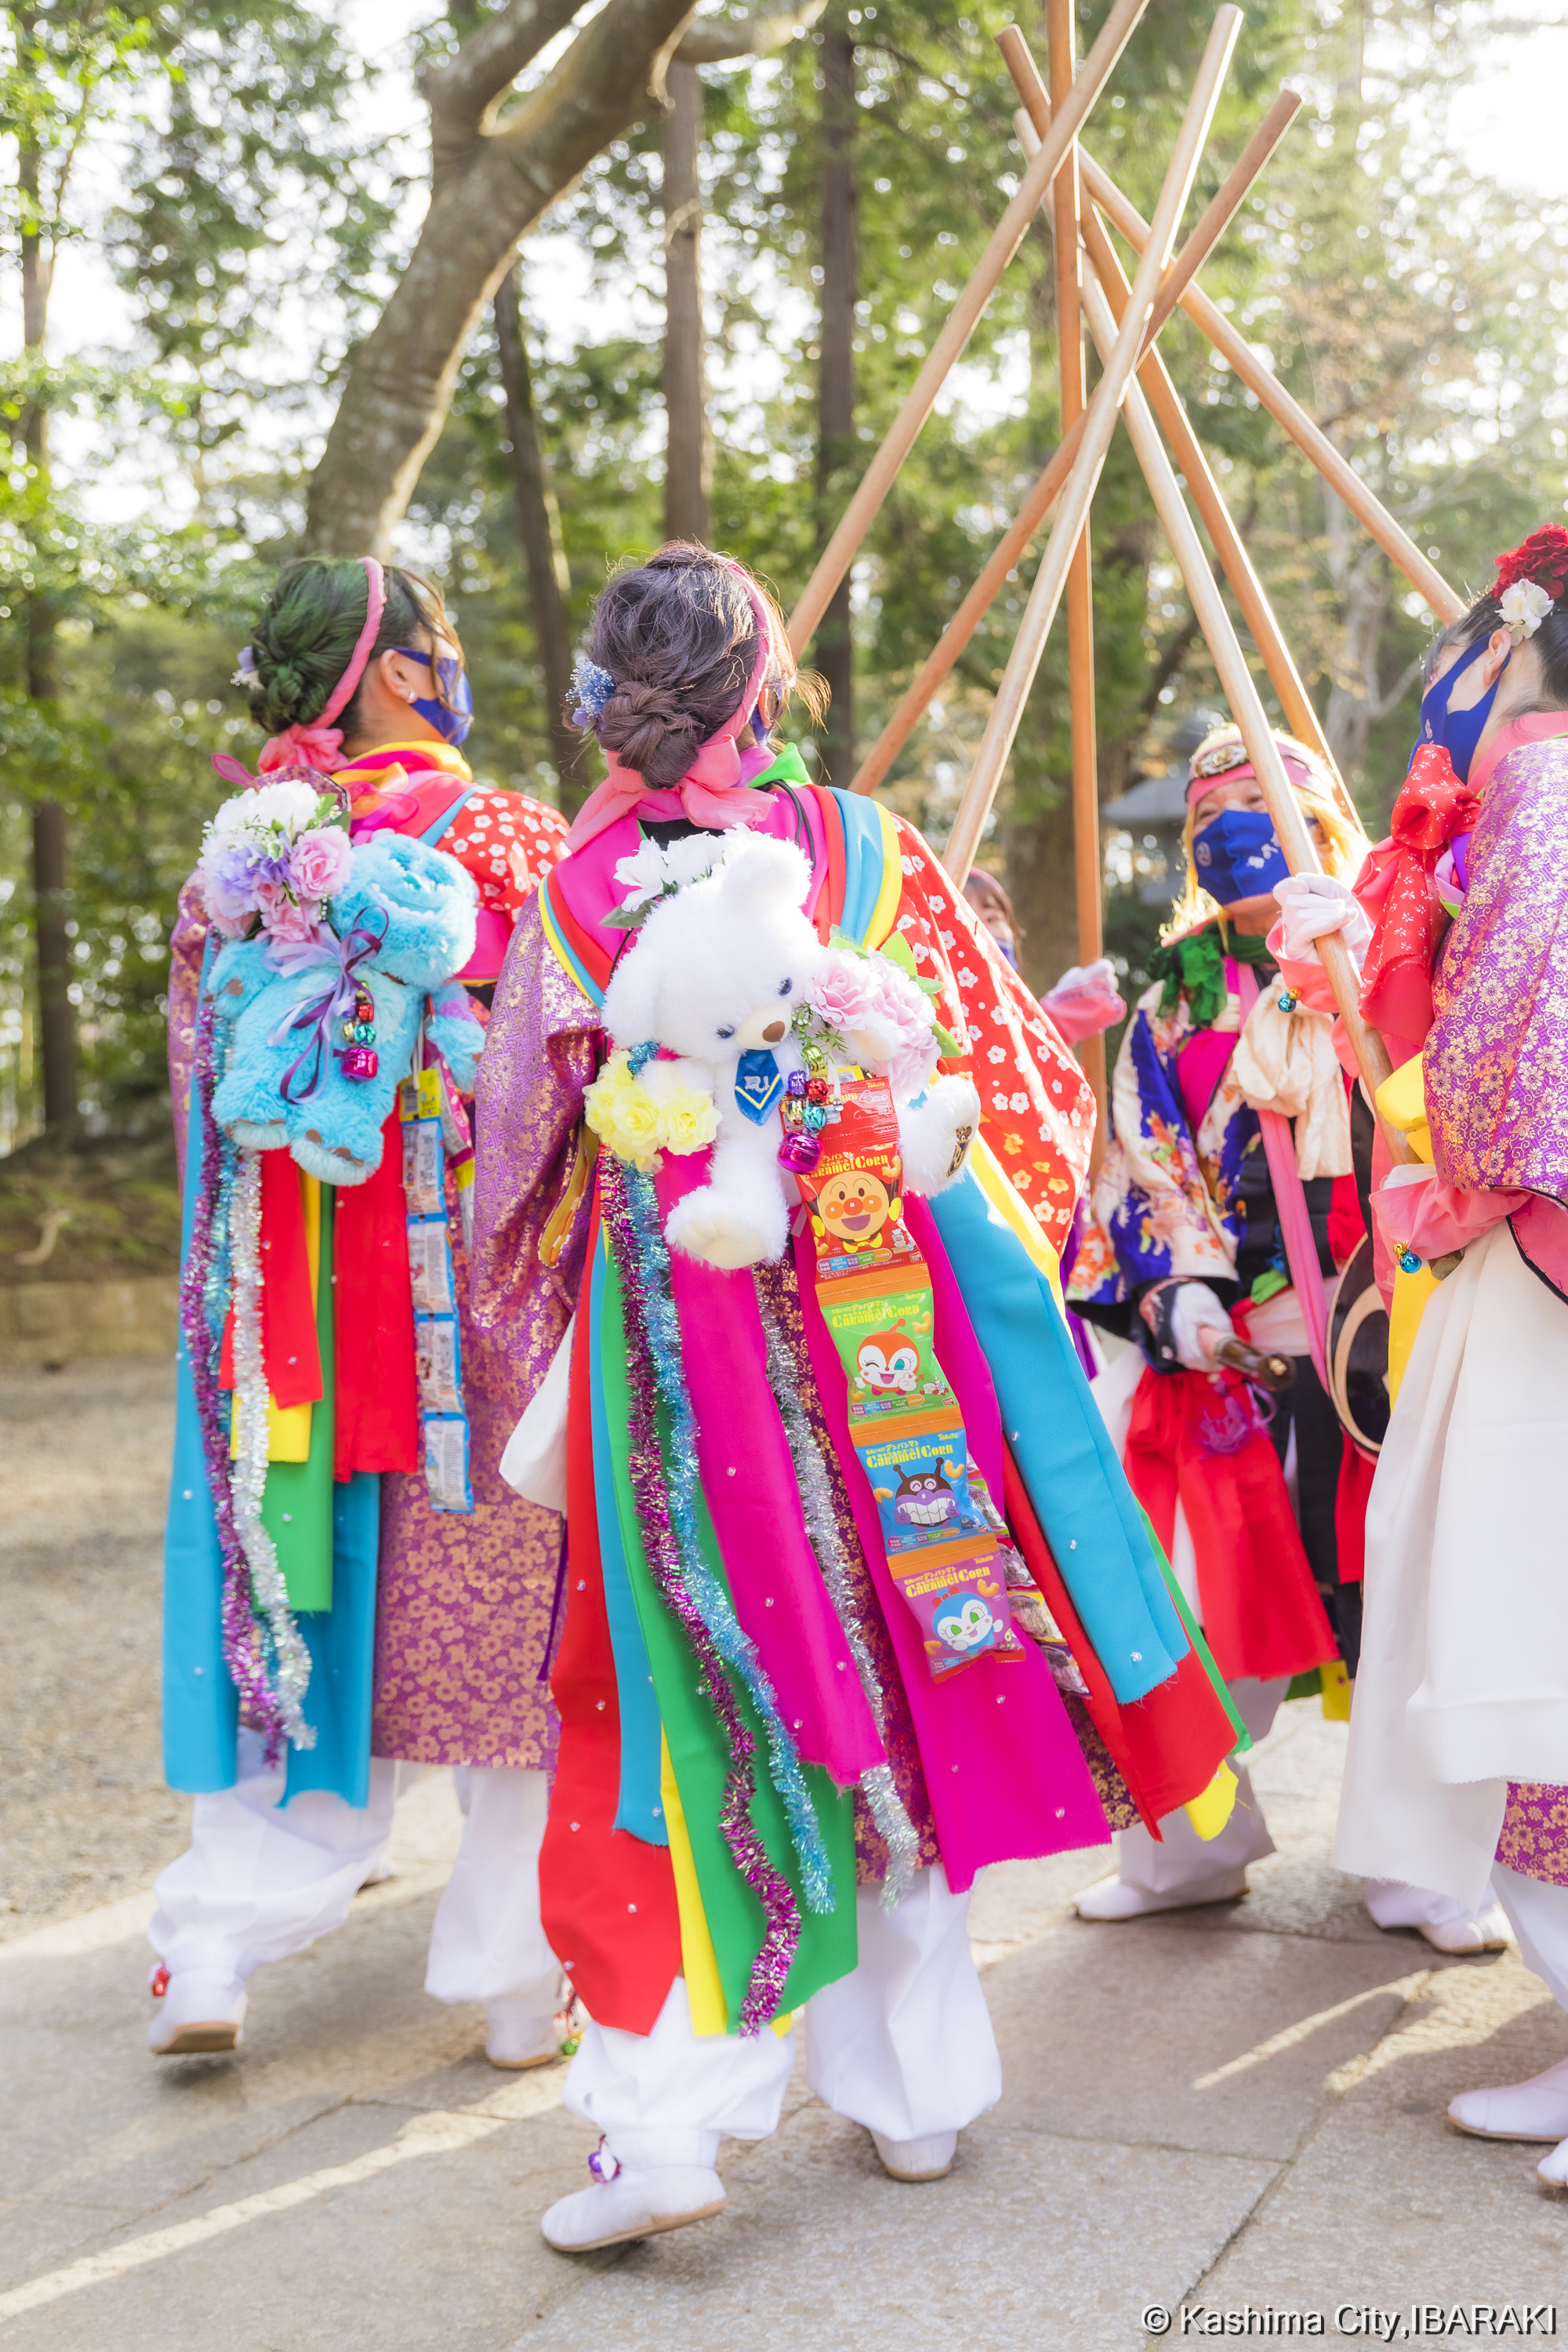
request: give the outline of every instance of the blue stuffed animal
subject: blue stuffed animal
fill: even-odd
[[[366,1181],[381,1163],[384,1128],[401,1080],[409,1074],[426,999],[432,997],[426,1025],[461,1091],[471,1090],[483,1029],[467,1014],[464,991],[447,985],[474,953],[478,894],[472,878],[452,857],[416,841],[384,831],[353,851],[349,880],[330,903],[331,952],[280,972],[269,959],[279,952],[262,938],[231,942],[221,950],[212,973],[217,1019],[231,1027],[225,1075],[214,1094],[214,1117],[234,1141],[254,1150],[287,1146],[300,1166],[323,1181],[350,1186]],[[360,1044],[344,1035],[345,1025],[373,1034]]]

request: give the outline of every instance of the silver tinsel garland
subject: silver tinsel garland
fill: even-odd
[[[285,1729],[293,1747],[305,1749],[316,1745],[316,1730],[303,1720],[302,1705],[311,1671],[310,1655],[295,1622],[274,1543],[260,1517],[269,1450],[268,1392],[261,1344],[261,1178],[259,1154],[243,1150],[233,1187],[230,1239],[235,1327],[234,1339],[236,1450],[231,1484],[234,1521],[250,1575],[254,1603],[266,1621],[274,1654],[274,1683]]]
[[[798,1391],[793,1357],[770,1301],[758,1293],[766,1346],[767,1372],[788,1443],[808,1537],[847,1641],[880,1740],[886,1745],[885,1714],[874,1664],[858,1620],[853,1578],[839,1533],[828,1470]],[[888,1853],[888,1867],[880,1900],[890,1912],[906,1890],[917,1865],[920,1838],[897,1791],[890,1764],[882,1762],[861,1774],[859,1786]]]

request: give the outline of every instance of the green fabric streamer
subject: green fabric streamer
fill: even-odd
[[[606,1264],[600,1360],[622,1542],[731,2026],[739,2012],[762,1942],[764,1924],[761,1902],[736,1869],[719,1823],[730,1759],[727,1738],[701,1683],[683,1630],[663,1600],[647,1561],[629,1472],[627,1357],[623,1285],[612,1251]],[[837,1906],[830,1915],[807,1911],[787,1816],[768,1772],[766,1733],[743,1688],[734,1683],[738,1705],[755,1742],[752,1819],[773,1863],[788,1877],[801,1914],[801,1937],[782,1999],[784,2011],[800,2007],[816,1992],[857,1966],[856,1875],[852,1794],[837,1790],[824,1768],[803,1767],[832,1867]],[[700,1540],[709,1567],[727,1593],[728,1581],[708,1513],[700,1499]],[[663,1404],[658,1412],[662,1444],[669,1443]]]
[[[768,768],[750,780],[751,788],[758,789],[778,782],[809,784],[812,780],[797,746],[791,743],[786,745]]]
[[[1227,995],[1224,967],[1226,957],[1252,966],[1273,963],[1265,937],[1234,932],[1226,940],[1217,919],[1157,949],[1149,960],[1150,977],[1165,982],[1159,1011],[1167,1015],[1174,1011],[1184,992],[1188,999],[1194,1029],[1211,1028],[1225,1007]]]
[[[316,1312],[317,1335],[323,1379],[323,1397],[311,1406],[310,1451],[304,1463],[269,1463],[265,1484],[261,1517],[276,1548],[290,1608],[297,1612],[330,1612],[333,1599],[334,1345],[332,1259],[334,1187],[320,1187],[321,1243]]]

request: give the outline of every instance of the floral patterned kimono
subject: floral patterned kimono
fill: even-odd
[[[371,1754],[430,1762],[531,1767],[551,1761],[556,1728],[542,1674],[559,1571],[559,1521],[513,1495],[497,1468],[528,1372],[470,1321],[463,1223],[449,1167],[444,1190],[473,1505],[466,1513],[432,1509],[422,1458],[404,1150],[394,1113],[377,1175],[351,1190],[304,1181],[285,1149],[261,1152],[262,1348],[275,1423],[262,1507],[288,1574],[289,1543],[308,1515],[321,1525],[315,1572],[289,1592],[311,1664],[303,1711],[316,1745],[289,1749],[287,1793],[327,1788],[355,1806],[365,1803]],[[514,917],[565,845],[560,815],[521,794],[475,785],[465,761],[443,742],[386,746],[336,772],[350,793],[353,839],[389,826],[453,855],[479,886],[478,947],[461,977],[481,1006],[497,977]],[[223,1549],[207,1474],[188,1349],[182,1349],[174,1476],[165,1546],[164,1749],[170,1784],[195,1792],[233,1785],[238,1709],[225,1655]],[[194,882],[184,889],[172,950],[169,1064],[185,1193],[187,1261],[205,1160],[214,1150],[192,1085],[203,1064],[210,927]],[[291,1447],[276,1423],[281,1402],[304,1424],[302,1444]]]
[[[890,1576],[876,1506],[849,1436],[845,1373],[825,1318],[805,1219],[780,1263],[723,1273],[668,1250],[661,1229],[671,1201],[706,1162],[668,1160],[641,1202],[626,1167],[584,1129],[584,1098],[607,1055],[600,1007],[618,955],[639,951],[616,913],[616,868],[646,837],[630,814],[560,864],[519,922],[497,997],[479,1082],[475,1313],[517,1360],[543,1364],[570,1326],[566,1614],[553,1678],[563,1743],[541,1871],[545,1929],[596,2021],[647,2034],[676,1974],[684,1973],[699,2033],[752,2032],[857,1966],[856,1880],[906,1882],[911,1868],[941,1860],[956,1892],[986,1863],[1103,1842],[1111,1822],[1157,1815],[1207,1791],[1237,1736],[1109,1445],[1066,1330],[1055,1271],[1088,1157],[1094,1107],[1078,1068],[915,832],[871,801],[811,785],[789,752],[756,782],[747,824],[802,848],[812,869],[805,911],[818,929],[873,949],[900,937],[984,1096],[984,1125],[963,1178],[928,1202],[907,1201],[905,1245],[929,1274],[936,1356],[960,1411],[971,1474],[1016,1564],[1013,1638],[952,1673],[933,1675],[917,1624]]]
[[[1068,1299],[1088,1318],[1142,1341],[1150,1359],[1133,1400],[1124,1456],[1128,1475],[1168,1549],[1175,1545],[1178,1504],[1192,1538],[1200,1615],[1217,1663],[1227,1677],[1305,1675],[1339,1654],[1323,1601],[1338,1604],[1334,1512],[1342,1447],[1333,1409],[1305,1355],[1297,1356],[1297,1382],[1272,1412],[1236,1373],[1209,1375],[1167,1367],[1152,1349],[1136,1302],[1151,1286],[1172,1277],[1197,1278],[1211,1286],[1244,1331],[1251,1307],[1282,1297],[1291,1286],[1258,1114],[1244,1097],[1235,1060],[1245,1009],[1258,994],[1254,966],[1271,971],[1261,940],[1221,937],[1217,920],[1161,951],[1169,970],[1140,999],[1122,1041],[1112,1084],[1112,1139],[1093,1192],[1092,1217],[1069,1274]],[[1329,1276],[1362,1231],[1354,1198],[1321,1175],[1301,1185],[1321,1267]],[[1301,1467],[1300,1532],[1279,1465],[1293,1417]]]

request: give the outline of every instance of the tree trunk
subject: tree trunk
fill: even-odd
[[[539,656],[550,741],[562,808],[574,814],[585,794],[578,772],[584,742],[566,719],[566,705],[570,688],[570,631],[565,600],[571,586],[557,503],[545,470],[520,312],[519,274],[515,265],[503,278],[496,295],[495,314],[518,526],[526,564],[532,624]]]
[[[1002,826],[1007,887],[1025,935],[1019,949],[1020,968],[1027,984],[1037,995],[1046,993],[1064,971],[1078,963],[1078,913],[1073,886],[1075,839],[1074,813],[1070,791],[1063,788],[1055,805],[1032,815],[1026,823]]]
[[[853,350],[857,294],[855,121],[855,44],[837,11],[822,36],[823,91],[821,203],[822,289],[820,334],[817,488],[819,511],[818,545],[826,545],[842,503],[844,486],[855,457]],[[847,574],[830,600],[816,635],[815,661],[832,694],[823,757],[826,781],[847,785],[854,771],[853,643],[851,630],[850,579]]]
[[[662,85],[665,64],[689,11],[689,0],[609,0],[541,84],[527,93],[496,128],[472,131],[461,152],[448,152],[439,134],[435,143],[438,177],[412,255],[379,320],[356,352],[310,491],[304,546],[340,555],[388,554],[390,540],[446,418],[458,368],[484,304],[492,298],[521,239],[605,146],[645,117]]]
[[[78,1110],[77,1061],[73,1011],[68,992],[70,973],[65,809],[55,800],[37,800],[32,811],[32,876],[37,981],[39,1059],[42,1073],[44,1126],[52,1129],[73,1119]],[[21,243],[24,341],[28,355],[42,354],[54,257],[45,253],[39,216],[39,160],[37,146],[25,137],[19,145],[18,177],[24,224]],[[60,691],[57,617],[48,596],[38,593],[27,599],[26,689],[30,699],[48,705],[58,702]],[[26,461],[40,487],[47,483],[48,466],[47,412],[40,404],[29,404],[20,419],[20,435]]]
[[[706,394],[701,277],[701,208],[700,170],[703,102],[700,77],[694,67],[675,63],[668,70],[669,106],[662,128],[663,190],[666,302],[663,376],[668,433],[664,522],[666,537],[707,542],[710,536],[713,457]]]

